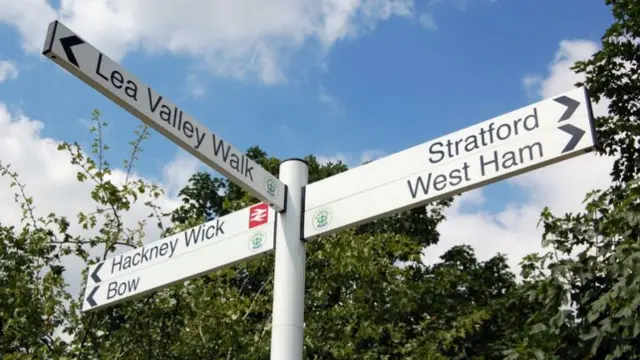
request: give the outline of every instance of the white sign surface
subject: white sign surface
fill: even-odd
[[[49,26],[43,50],[43,54],[68,71],[162,134],[260,200],[268,203],[278,211],[285,211],[285,185],[256,163],[230,144],[195,120],[180,108],[142,82],[118,64],[106,56],[58,21],[53,21]]]
[[[84,295],[83,312],[99,309],[133,297],[137,297],[170,285],[206,274],[224,267],[268,253],[274,249],[276,212],[265,203],[260,203],[168,237],[145,245],[108,259],[89,268],[87,284]]]
[[[422,205],[586,153],[596,146],[590,101],[585,88],[579,88],[511,112],[347,171],[306,186],[303,238],[308,239],[329,234],[395,213]]]

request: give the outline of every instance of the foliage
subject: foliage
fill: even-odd
[[[9,166],[1,165],[2,175],[11,179],[23,212],[22,228],[0,227],[0,267],[2,339],[0,343],[5,358],[160,359],[197,359],[204,358],[247,359],[267,359],[269,354],[272,297],[273,255],[245,263],[102,310],[86,314],[81,313],[82,294],[71,294],[65,281],[77,268],[68,266],[71,256],[82,263],[82,287],[86,282],[86,266],[106,258],[117,249],[136,247],[143,243],[145,219],[132,228],[124,226],[123,217],[135,203],[142,201],[164,236],[258,202],[231,182],[202,172],[194,174],[180,193],[182,204],[170,214],[164,214],[154,203],[163,190],[133,176],[134,164],[142,150],[141,143],[149,136],[146,126],[137,131],[130,158],[124,162],[124,180],[117,182],[106,156],[109,147],[103,143],[103,130],[107,125],[97,111],[92,114],[95,125],[91,130],[95,137],[89,154],[85,154],[78,144],[62,143],[58,150],[68,152],[71,163],[78,167],[77,180],[92,183],[91,197],[95,203],[95,211],[78,213],[76,224],[54,214],[38,219],[34,200],[27,196],[26,188]],[[444,220],[443,211],[452,201],[447,199],[428,207],[411,211],[315,241],[308,244],[306,302],[305,357],[312,359],[391,359],[498,358],[504,337],[517,319],[506,313],[510,295],[517,287],[504,257],[498,256],[486,262],[478,262],[469,247],[452,248],[438,265],[428,266],[419,261],[424,247],[438,242],[437,225]],[[319,164],[313,156],[306,156],[313,182],[346,170],[345,164]],[[275,175],[280,161],[254,146],[247,154]],[[171,226],[164,225],[167,216],[171,216]]]
[[[543,240],[549,252],[529,255],[522,261],[522,281],[517,282],[502,254],[480,263],[469,246],[456,246],[448,250],[436,265],[423,264],[420,256],[439,240],[438,225],[445,221],[444,213],[452,198],[307,243],[304,358],[315,359],[639,359],[640,251],[639,111],[640,97],[638,62],[640,31],[640,5],[634,0],[607,0],[616,19],[603,38],[603,48],[587,61],[577,63],[574,69],[586,75],[586,83],[594,100],[611,99],[608,116],[597,119],[600,153],[616,156],[613,187],[587,195],[585,212],[555,216],[548,208],[542,212]],[[153,221],[162,237],[254,204],[257,200],[229,181],[203,172],[195,173],[180,192],[181,206],[166,214],[155,203],[163,194],[162,188],[135,177],[133,170],[149,132],[145,126],[137,130],[122,173],[114,174],[106,156],[109,149],[103,141],[103,128],[108,125],[96,110],[93,115],[95,139],[88,154],[77,144],[60,144],[78,170],[77,181],[90,185],[95,209],[78,213],[75,221],[53,214],[39,217],[35,201],[10,165],[0,163],[0,175],[9,181],[23,214],[20,227],[0,225],[0,351],[4,359],[269,359],[274,255],[239,264],[94,313],[81,314],[82,292],[72,294],[67,283],[82,269],[82,289],[86,282],[86,267],[119,250],[136,247],[151,239],[144,232],[146,221]],[[347,170],[345,164],[320,164],[314,156],[306,156],[311,183]],[[276,176],[280,162],[256,146],[247,150],[247,155]],[[124,224],[128,209],[143,204],[150,215],[130,228]]]
[[[594,103],[607,99],[611,101],[608,116],[599,117],[595,124],[602,153],[616,157],[612,175],[614,181],[624,183],[634,179],[640,170],[640,115],[640,4],[634,0],[605,0],[606,5],[611,5],[614,22],[605,32],[602,38],[602,48],[588,60],[577,62],[572,69],[586,76],[586,81],[577,85],[587,85]]]
[[[640,2],[629,0],[607,0],[615,19],[602,38],[602,48],[589,59],[575,64],[574,70],[585,75],[587,80],[576,85],[586,85],[594,102],[609,100],[608,115],[596,118],[596,125],[600,154],[614,156],[615,161],[611,174],[613,182],[611,188],[592,192],[585,199],[586,209],[583,213],[554,216],[548,208],[543,211],[541,221],[544,227],[543,243],[551,249],[545,254],[531,254],[523,260],[523,294],[541,305],[528,321],[528,330],[507,353],[509,359],[538,357],[548,359],[640,359],[640,320],[637,315],[640,308],[640,187],[640,80]]]

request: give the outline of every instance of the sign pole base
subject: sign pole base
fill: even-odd
[[[308,184],[308,166],[304,160],[298,159],[289,159],[282,162],[279,169],[280,181],[287,185],[286,212],[278,214],[277,225],[277,234],[282,236],[276,238],[275,249],[275,262],[271,354],[270,359],[275,360],[301,360],[303,352],[305,270],[306,250],[301,235],[301,222],[303,211],[303,200],[302,187]]]

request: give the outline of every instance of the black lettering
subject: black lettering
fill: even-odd
[[[102,61],[103,54],[99,53],[96,69],[96,74],[106,81],[111,83],[115,89],[121,89],[124,87],[124,91],[125,95],[137,101],[138,100],[137,93],[138,89],[136,83],[130,80],[125,80],[123,74],[117,70],[112,70],[108,78],[105,73],[101,71]]]
[[[129,292],[132,292],[137,290],[139,284],[140,278],[140,277],[137,278],[132,280],[128,282],[129,286]]]
[[[453,143],[452,142],[449,138],[446,142],[446,145],[449,158],[456,156],[452,148]]]
[[[124,264],[122,268],[125,269],[125,270],[130,268],[131,266],[131,256],[126,256],[124,262]]]
[[[483,146],[487,146],[489,144],[486,138],[485,139],[485,134],[487,133],[485,129],[483,128],[482,127],[479,133],[481,139],[482,145]]]
[[[173,114],[173,122],[171,123],[174,128],[181,129],[181,125],[178,121],[179,110],[176,105],[174,107],[171,113]]]
[[[112,282],[111,281],[108,285],[107,300],[111,299],[117,295],[118,294],[117,291],[118,282],[116,281]]]
[[[158,107],[161,102],[163,98],[160,94],[155,102],[153,100],[152,92],[151,88],[148,87],[148,92],[149,104],[151,112],[154,113]]]
[[[177,236],[174,240],[169,243],[171,248],[171,251],[169,257],[171,258],[173,255],[177,247],[177,244],[179,240]]]
[[[484,156],[485,155],[480,155],[480,164],[482,177],[486,175],[485,169],[485,165],[486,166],[492,163],[494,164],[495,170],[496,172],[499,171],[498,157],[498,153],[497,151],[493,151],[493,159],[489,161],[485,161]]]
[[[167,105],[163,104],[161,105],[161,109],[159,113],[159,117],[164,121],[170,124],[171,122],[171,110]]]
[[[111,76],[110,78],[111,82],[115,88],[120,89],[122,88],[124,81],[123,75],[119,72],[119,71],[116,70],[112,71]]]
[[[132,257],[132,262],[133,266],[136,266],[140,264],[141,262],[141,257],[140,253],[135,253]],[[138,260],[136,260],[136,257],[138,257]]]
[[[418,192],[418,188],[419,186],[424,194],[424,195],[428,195],[429,190],[431,181],[431,177],[432,175],[430,172],[427,177],[427,180],[426,185],[423,181],[421,176],[417,176],[415,186],[412,185],[411,180],[407,180],[407,183],[409,187],[410,193],[413,199],[417,198]]]
[[[100,52],[99,54],[96,69],[96,74],[98,75],[106,81],[108,82],[109,80],[105,75],[100,72],[101,68],[102,60],[103,55]]]
[[[141,252],[142,254],[142,261],[147,262],[150,260],[149,255],[149,249],[144,247],[143,247]]]
[[[230,160],[229,161],[229,165],[236,171],[241,173],[240,166],[240,161],[239,157],[235,154],[231,154]]]
[[[469,170],[469,164],[466,162],[465,162],[462,168],[464,171],[465,181],[471,181],[468,170]]]
[[[458,156],[460,153],[460,144],[465,140],[463,139],[459,139],[455,141],[455,156]]]
[[[194,129],[192,123],[188,121],[185,121],[183,127],[183,132],[188,138],[192,138],[193,136]]]
[[[109,283],[108,285],[107,300],[111,299],[117,296],[122,296],[126,294],[126,293],[130,293],[137,290],[140,281],[140,277],[123,282],[114,281]]]
[[[243,158],[245,163],[244,168],[244,176],[251,179],[252,182],[254,180],[251,171],[255,168],[252,166],[250,166],[249,162],[249,158],[248,158],[243,155],[242,158]]]
[[[429,161],[433,164],[435,164],[439,162],[444,158],[445,154],[443,150],[440,149],[444,146],[441,142],[437,141],[437,142],[432,143],[429,148],[429,151],[431,155],[435,155],[440,157],[436,159],[438,160],[434,160],[434,158],[430,156]],[[434,147],[438,147],[435,150]]]
[[[461,168],[455,168],[447,173],[434,175],[433,173],[429,173],[426,178],[426,183],[420,175],[415,179],[415,184],[412,184],[411,180],[407,180],[411,196],[415,199],[418,195],[420,188],[424,195],[429,195],[429,192],[432,186],[434,190],[439,192],[445,190],[449,186],[456,186],[462,183],[462,181],[470,181],[468,170],[469,166],[466,161]]]
[[[503,125],[499,125],[496,132],[496,135],[499,140],[505,140],[511,136],[511,128],[509,124],[501,124]],[[501,136],[501,130],[503,130],[506,129],[506,134],[504,130]]]
[[[200,130],[197,126],[195,129],[196,135],[197,143],[195,147],[197,150],[201,146],[204,140],[205,135],[206,135],[204,131],[201,133],[200,134]],[[182,116],[182,111],[181,113],[181,118]]]
[[[218,142],[217,142],[215,134],[212,134],[213,143],[214,149],[214,155],[218,157],[221,152],[223,161],[228,163],[231,168],[237,172],[254,181],[251,171],[255,168],[253,166],[249,166],[249,159],[242,155],[240,156],[230,151],[231,148],[230,145],[226,145],[226,150],[225,145],[222,139]]]
[[[480,157],[481,172],[483,177],[486,175],[485,166],[493,163],[495,172],[512,168],[523,164],[527,162],[531,162],[536,160],[536,157],[540,158],[544,157],[542,145],[538,142],[524,146],[515,151],[506,151],[499,156],[498,150],[493,152],[493,159],[486,161],[482,155]]]
[[[137,103],[138,99],[137,95],[138,89],[136,83],[128,79],[126,83],[127,85],[124,90],[126,95],[134,99]]]
[[[494,140],[493,136],[494,126],[495,125],[492,121],[492,123],[490,123],[488,127],[488,131],[489,139],[488,144],[493,144]]]
[[[218,157],[218,153],[221,153],[223,161],[226,162],[230,152],[230,147],[231,146],[227,145],[225,150],[225,144],[223,140],[221,139],[217,144],[216,142],[216,138],[215,134],[212,134],[213,143],[214,149],[214,155]]]
[[[197,244],[200,238],[200,234],[202,229],[202,225],[197,228],[197,234],[195,229],[191,229],[190,231],[185,232],[185,243],[187,247],[191,244]]]
[[[529,115],[528,116],[524,118],[524,127],[527,131],[531,131],[538,128],[539,126],[538,118],[537,113],[537,108],[534,107],[533,112],[533,114]],[[529,124],[528,120],[533,120],[533,124]]]
[[[456,186],[462,182],[462,178],[460,172],[461,174],[461,169],[454,169],[456,170],[452,170],[450,174],[450,183],[452,186]]]
[[[122,254],[121,256],[117,258],[115,257],[113,258],[112,263],[112,268],[111,273],[112,275],[115,271],[115,267],[118,266],[118,271],[120,271],[122,266],[122,256],[123,258]]]
[[[502,169],[508,169],[512,167],[517,166],[518,164],[515,153],[512,151],[508,151],[503,154],[502,155]]]
[[[164,257],[167,253],[169,249],[169,244],[165,242],[159,248],[159,256]]]
[[[433,181],[433,186],[435,190],[439,191],[443,190],[446,186],[447,181],[447,177],[444,174],[440,174],[436,176],[435,177]]]
[[[514,121],[514,135],[519,135],[519,124],[524,120],[520,118]]]
[[[154,246],[148,251],[150,252],[149,257],[150,260],[154,260],[153,259],[158,257],[158,246]]]
[[[464,147],[465,152],[470,152],[479,149],[478,140],[476,135],[471,135],[466,138],[465,143],[465,149]]]
[[[541,159],[543,156],[544,158],[542,145],[539,142],[529,145],[524,146],[519,149],[520,162],[522,163],[525,162],[524,153],[525,150],[528,150],[529,157],[529,161],[533,161],[534,159],[533,149],[535,146],[538,150],[538,155]]]
[[[223,228],[224,225],[224,221],[220,222],[219,223],[219,219],[217,219],[216,222],[216,236],[223,235],[225,234]]]
[[[208,239],[210,239],[214,237],[216,233],[215,231],[216,229],[215,225],[210,225],[210,226],[206,228],[205,233],[205,237]],[[212,230],[211,234],[210,231],[210,230]]]

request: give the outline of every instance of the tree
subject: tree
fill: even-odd
[[[585,212],[555,217],[548,208],[543,211],[541,221],[544,227],[543,243],[549,246],[550,251],[543,255],[533,254],[523,260],[523,295],[542,304],[528,321],[527,332],[508,353],[510,359],[528,358],[533,354],[539,358],[552,359],[640,359],[640,320],[637,316],[640,304],[640,182],[638,175],[640,168],[640,74],[640,2],[629,0],[607,0],[615,19],[602,38],[602,48],[586,61],[577,62],[572,69],[587,76],[585,82],[576,85],[586,85],[594,102],[610,99],[608,115],[595,119],[600,154],[615,156],[615,161],[611,174],[613,183],[610,188],[587,193]]]
[[[74,234],[69,220],[54,214],[38,218],[34,201],[8,165],[0,167],[2,176],[11,178],[24,214],[22,228],[0,227],[0,318],[2,333],[0,345],[5,358],[174,359],[224,358],[229,359],[268,359],[272,298],[273,255],[241,264],[93,313],[81,314],[82,294],[69,294],[64,282],[65,258],[74,255],[89,265],[105,258],[117,248],[131,248],[142,244],[144,219],[131,229],[124,227],[122,214],[137,202],[143,201],[164,236],[253,204],[258,201],[229,181],[206,173],[195,173],[181,192],[182,206],[167,215],[153,203],[161,194],[161,189],[130,176],[148,133],[147,127],[140,127],[131,145],[133,155],[123,164],[127,175],[123,183],[113,183],[106,155],[108,148],[103,142],[102,130],[107,124],[96,110],[93,115],[95,138],[90,153],[86,155],[77,144],[63,143],[59,149],[70,154],[70,161],[78,167],[77,181],[93,183],[91,196],[96,205],[95,211],[78,214],[79,233]],[[508,342],[503,340],[528,317],[512,300],[517,286],[503,256],[479,263],[468,247],[455,247],[444,255],[441,263],[430,267],[420,261],[423,248],[438,242],[437,225],[445,220],[443,211],[453,200],[449,199],[311,242],[308,246],[305,316],[305,357],[312,359],[447,359],[454,358],[499,359]],[[346,170],[345,164],[319,164],[313,156],[307,156],[312,183]],[[269,171],[276,175],[280,161],[254,146],[247,154]],[[167,217],[172,219],[171,227],[165,224]]]

